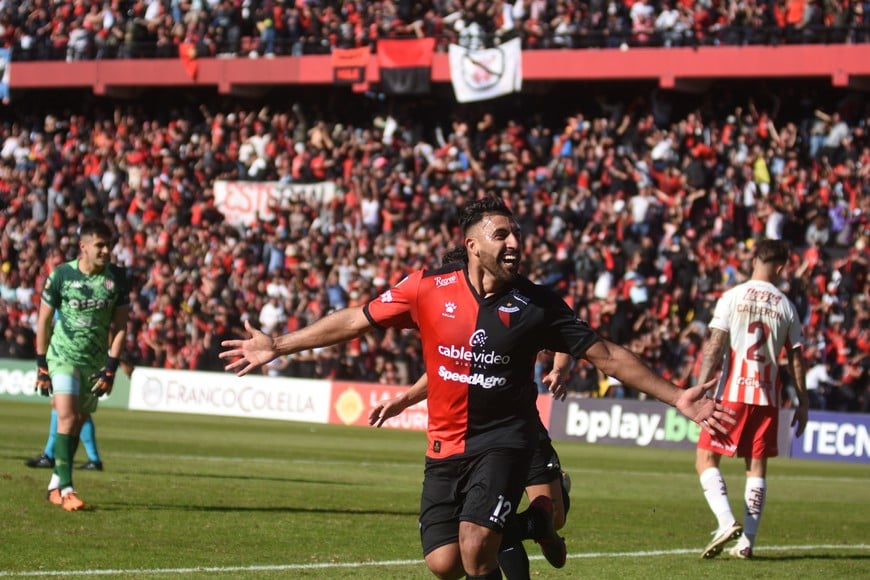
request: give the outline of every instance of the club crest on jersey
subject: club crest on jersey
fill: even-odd
[[[111,279],[106,279],[104,282],[104,288],[109,291],[113,290],[115,286],[115,281]]]
[[[500,320],[506,327],[510,328],[511,324],[511,315],[520,311],[520,307],[510,301],[505,304],[498,307],[498,315]]]
[[[454,314],[458,306],[453,302],[448,301],[444,305],[444,309],[441,316],[448,318],[455,319],[455,315]]]

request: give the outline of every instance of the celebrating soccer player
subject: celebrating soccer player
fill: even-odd
[[[537,352],[546,349],[588,359],[606,373],[672,405],[711,432],[726,429],[722,423],[731,421],[730,413],[705,395],[715,382],[684,390],[655,374],[631,352],[599,337],[557,294],[518,275],[522,246],[519,228],[509,208],[499,198],[489,197],[467,203],[461,210],[460,223],[469,263],[454,263],[435,270],[419,270],[362,307],[341,309],[298,331],[273,338],[245,324],[252,337],[245,340],[225,340],[220,357],[227,360],[226,369],[243,375],[279,356],[347,341],[380,327],[419,328],[426,363],[429,413],[428,442],[419,522],[426,566],[439,578],[501,578],[497,555],[508,520],[513,517],[523,492],[533,451],[538,443],[537,389],[531,377]]]

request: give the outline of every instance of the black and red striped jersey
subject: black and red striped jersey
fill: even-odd
[[[428,378],[428,410],[429,416],[427,457],[439,458],[476,454],[490,448],[532,448],[537,446],[539,425],[536,404],[537,390],[534,380],[534,366],[537,353],[545,349],[581,356],[599,337],[586,323],[580,320],[557,294],[521,276],[497,295],[482,298],[470,284],[467,271],[462,264],[451,264],[439,269],[415,272],[364,306],[364,312],[372,324],[379,327],[419,328]]]

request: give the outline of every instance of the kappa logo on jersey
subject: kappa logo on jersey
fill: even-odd
[[[380,298],[381,302],[386,303],[391,303],[393,300],[393,298],[390,290],[388,290],[382,294]]]
[[[455,319],[454,314],[458,306],[453,302],[446,302],[444,305],[444,310],[441,315],[448,318]]]
[[[500,320],[508,329],[511,325],[511,314],[521,311],[519,307],[511,302],[508,302],[498,308],[498,315]]]
[[[441,288],[458,282],[458,277],[455,273],[447,277],[435,276],[434,280],[436,288]]]
[[[80,280],[75,280],[70,282],[70,285],[69,285],[71,289],[82,289],[84,286],[84,282]]]

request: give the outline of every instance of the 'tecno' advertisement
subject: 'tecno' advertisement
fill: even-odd
[[[811,410],[806,428],[802,437],[793,441],[791,448],[791,456],[795,458],[830,460],[866,463],[870,463],[870,414],[835,413]]]
[[[271,419],[320,423],[328,423],[331,391],[330,381],[319,380],[276,378],[257,376],[240,377],[225,373],[194,372],[144,368],[135,370],[132,377],[129,408],[135,410],[171,412]]]

